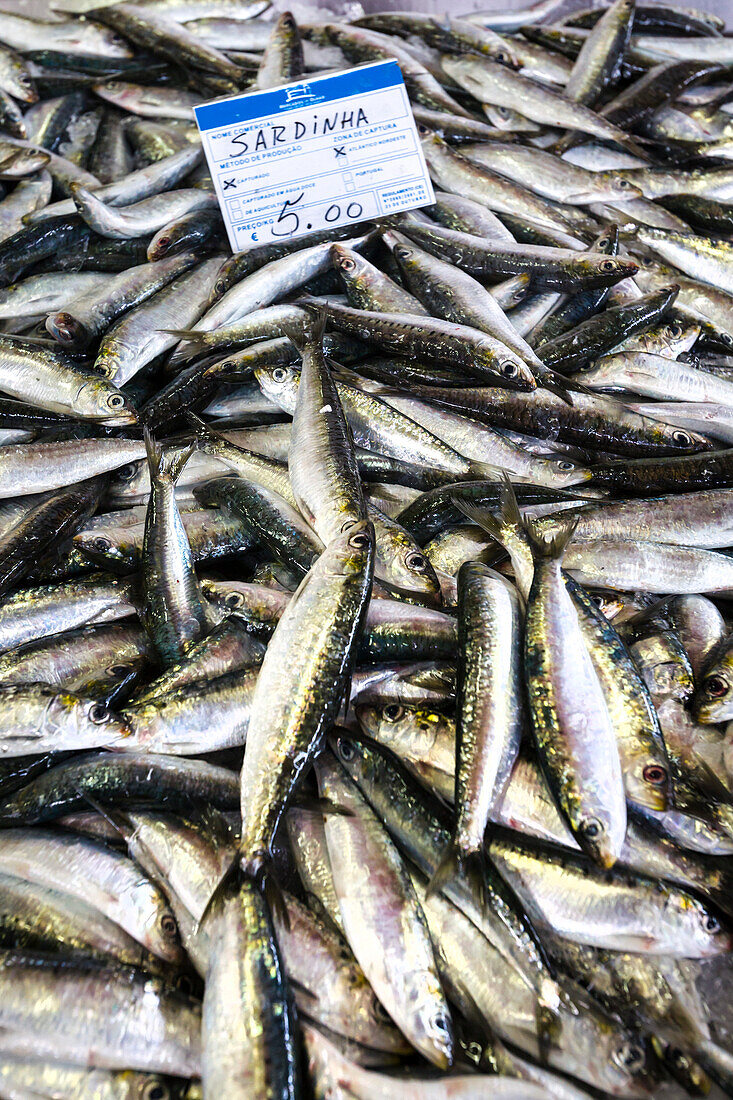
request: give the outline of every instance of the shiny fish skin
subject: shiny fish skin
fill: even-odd
[[[559,564],[573,530],[567,523],[554,538],[533,542],[534,575],[528,601],[525,641],[525,662],[528,667],[528,695],[535,739],[545,769],[573,834],[584,851],[603,866],[611,867],[618,856],[627,822],[618,749],[600,685],[582,643],[577,614],[562,581]],[[596,759],[604,759],[599,771]],[[592,774],[598,777],[595,782],[589,780]]]
[[[0,1096],[22,1100],[550,1100],[728,1094],[733,1088],[727,1014],[733,946],[733,390],[733,170],[732,43],[722,19],[668,2],[605,0],[595,10],[544,0],[519,13],[358,9],[268,8],[271,0],[58,0],[59,14],[0,12]],[[328,211],[307,171],[293,177],[288,136],[238,101],[253,90],[276,102],[282,89],[325,133],[296,138],[296,155],[321,140],[321,168],[344,193]],[[397,75],[398,119],[381,91],[359,97],[360,112],[318,102],[321,76],[370,81],[379,65]],[[226,179],[213,179],[193,109],[210,102],[231,113]],[[354,198],[362,220],[336,226],[328,220]],[[399,142],[411,114],[418,129],[411,160]],[[225,232],[231,220],[245,233],[233,254]],[[435,191],[418,191],[418,160]]]
[[[347,938],[355,945],[358,960],[387,1011],[414,1046],[439,1068],[446,1069],[453,1063],[452,1020],[438,980],[436,964],[425,920],[398,852],[377,818],[337,762],[323,759],[316,764],[320,793],[352,811],[353,817],[329,816],[324,825],[336,893]]]

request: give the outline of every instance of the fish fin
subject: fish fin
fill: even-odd
[[[572,408],[573,404],[571,389],[575,388],[571,383],[571,381],[553,371],[549,370],[545,372],[537,372],[535,375],[538,385],[552,393]]]
[[[531,545],[534,555],[539,558],[550,559],[561,559],[572,539],[579,520],[577,516],[563,518],[557,518],[555,529],[545,535],[540,532],[533,519],[527,519],[523,524]]]
[[[200,930],[212,912],[216,908],[238,880],[240,875],[239,854],[237,853],[233,857],[231,862],[210,896],[196,925],[196,933]]]
[[[465,881],[473,898],[482,913],[487,910],[489,903],[486,881],[486,858],[483,850],[475,852],[462,852],[452,838],[426,888],[426,894],[430,896],[443,890],[452,880],[461,879]]]
[[[470,475],[468,476],[483,480],[500,481],[503,473],[503,468],[492,464],[476,461],[470,463]]]
[[[312,314],[310,323],[305,326],[305,330],[301,331],[295,324],[283,324],[282,329],[285,336],[295,348],[302,358],[309,345],[314,344],[318,347],[322,347],[328,316],[328,303],[319,302],[315,304],[313,309],[307,311]]]
[[[178,337],[181,341],[202,344],[206,342],[207,333],[193,329],[183,329],[163,328],[158,331]]]
[[[150,470],[151,478],[160,475],[162,463],[162,450],[157,443],[152,433],[148,427],[143,425],[143,433],[148,463]]]
[[[450,498],[455,508],[474,524],[480,527],[494,539],[503,546],[504,535],[501,521],[486,509],[480,508],[462,501],[457,497]]]
[[[212,436],[218,435],[204,420],[189,409],[186,413],[186,418],[198,437],[204,441],[208,440]]]
[[[535,1020],[539,1062],[547,1063],[552,1049],[557,1047],[561,1029],[561,1020],[557,1012],[539,997],[535,1009]]]
[[[271,872],[265,874],[262,890],[266,901],[271,913],[284,927],[288,931],[290,931],[291,925],[289,913],[287,907],[283,890],[277,880]]]
[[[105,807],[88,792],[77,786],[77,792],[111,827],[115,829],[127,844],[134,834],[134,830],[131,829],[129,821],[121,811]]]
[[[328,815],[347,817],[353,817],[353,811],[345,807],[340,806],[332,800],[327,798],[320,798],[313,795],[303,794],[298,794],[292,799],[292,804],[298,808],[307,812]]]
[[[323,306],[322,302],[311,295],[306,294],[294,300],[292,304],[293,304],[313,314],[318,314]]]
[[[175,485],[189,460],[197,447],[197,441],[195,440],[187,447],[178,453],[174,453],[167,458],[164,451],[155,444],[158,457],[158,465],[156,470],[151,464],[151,477],[170,479],[171,484]],[[146,435],[146,448],[148,439],[153,439],[152,435],[145,429]],[[148,457],[150,463],[150,451]]]
[[[289,972],[288,977],[289,984],[295,992],[299,993],[303,996],[314,1002],[318,1002],[319,998],[317,994],[313,993],[306,985],[296,979]]]

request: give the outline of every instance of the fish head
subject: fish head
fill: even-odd
[[[149,904],[150,884],[142,880],[138,887],[143,897],[144,909],[150,914],[145,926],[142,943],[154,954],[172,964],[184,962],[185,957],[179,935],[178,925],[172,911],[162,897],[157,898],[155,904]]]
[[[16,148],[0,157],[0,176],[9,179],[23,178],[34,173],[47,166],[50,162],[50,155],[42,150],[38,150],[22,148]]]
[[[89,342],[89,336],[84,325],[79,321],[69,311],[59,311],[49,315],[46,321],[46,330],[65,348],[81,348]]]
[[[105,378],[93,378],[81,385],[77,391],[74,403],[81,417],[93,419],[109,427],[118,427],[136,424],[138,420],[137,413],[124,393],[111,385]]]
[[[608,1058],[603,1073],[610,1078],[598,1086],[614,1095],[641,1096],[652,1094],[659,1082],[659,1066],[651,1042],[639,1034],[629,1031],[620,1031],[614,1028],[609,1030]],[[615,1088],[612,1081],[615,1077]]]
[[[625,818],[614,812],[616,806],[607,809],[599,799],[593,813],[589,813],[584,806],[578,805],[570,810],[569,816],[573,833],[580,847],[598,866],[609,869],[614,865],[618,858],[625,838]]]
[[[355,712],[359,723],[365,733],[376,741],[393,749],[399,756],[419,745],[422,753],[429,750],[430,746],[437,741],[441,733],[452,732],[452,724],[447,717],[426,707],[418,707],[406,706],[396,701],[388,701],[381,705],[356,705]]]
[[[712,724],[733,719],[733,668],[728,667],[728,662],[721,661],[711,668],[698,686],[693,703],[693,711],[698,721],[704,724]]]
[[[434,606],[442,606],[441,588],[433,566],[427,557],[413,541],[395,528],[390,528],[384,531],[377,547],[378,552],[375,562],[375,576],[384,587],[397,597]]]
[[[16,83],[23,91],[23,101],[29,103],[34,103],[38,101],[39,97],[34,85],[32,76],[25,70],[24,66],[19,64],[13,68],[13,75]]]
[[[331,247],[331,258],[335,269],[342,277],[347,284],[355,280],[370,267],[367,261],[356,251],[340,243],[334,243]]]
[[[621,172],[606,171],[595,174],[599,182],[608,189],[607,201],[619,200],[626,201],[643,197],[643,192],[641,188]]]
[[[598,286],[612,285],[626,278],[632,277],[639,270],[636,262],[622,258],[607,256],[593,256],[589,253],[584,257],[579,257],[580,267],[587,273],[589,280],[594,281]]]
[[[112,713],[108,706],[100,699],[80,697],[74,693],[66,691],[59,691],[50,698],[46,708],[45,725],[69,732],[73,731],[82,738],[94,739],[98,747],[120,747],[130,735],[130,728],[123,719]]]
[[[704,901],[685,892],[679,891],[671,896],[671,906],[666,906],[666,911],[672,919],[684,929],[683,933],[688,952],[698,958],[708,958],[728,953],[733,949],[733,921],[715,908],[709,900]],[[676,908],[676,913],[669,911]]]
[[[373,526],[369,521],[361,520],[350,525],[339,535],[329,543],[326,551],[331,557],[331,572],[335,575],[360,577],[373,568],[375,536]]]
[[[292,367],[281,365],[276,366],[260,367],[255,369],[255,376],[262,393],[275,404],[287,411],[294,406],[295,396],[299,380],[299,372]]]
[[[410,1038],[416,1048],[427,1057],[430,1062],[442,1070],[447,1070],[453,1065],[454,1051],[454,1031],[452,1019],[437,977],[421,971],[419,975],[419,988],[423,994],[413,999],[415,1033]]]
[[[495,128],[511,132],[518,132],[537,133],[541,129],[538,125],[516,111],[508,107],[500,105],[482,104],[484,112],[489,121]]]
[[[98,530],[83,530],[75,535],[72,542],[89,561],[103,568],[116,572],[127,572],[136,568],[137,562],[134,546],[125,544]]]
[[[362,789],[367,789],[377,781],[384,759],[371,749],[368,743],[340,729],[337,734],[330,735],[328,741],[336,757],[350,776]]]
[[[664,812],[672,807],[674,800],[672,778],[668,762],[664,756],[652,750],[634,757],[631,767],[624,766],[624,784],[627,796],[634,803],[656,812]]]
[[[565,456],[546,458],[552,477],[552,486],[556,488],[564,488],[583,483],[590,480],[593,472],[587,467]]]

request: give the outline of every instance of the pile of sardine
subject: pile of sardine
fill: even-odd
[[[268,0],[139,0],[34,20],[0,13],[0,1099],[5,1100],[556,1100],[733,1095],[730,1006],[733,905],[733,44],[720,19],[693,9],[621,0],[550,23],[552,0],[523,13],[460,18],[393,12],[336,23],[264,11]],[[193,117],[193,104],[390,58],[403,74],[437,197],[428,208],[294,238],[274,216],[259,243],[232,256]]]

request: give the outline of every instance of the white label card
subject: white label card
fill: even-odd
[[[262,244],[275,242],[434,203],[434,195],[402,76],[396,61],[383,61],[277,88],[249,93],[195,107],[196,120],[232,248],[236,252]]]

